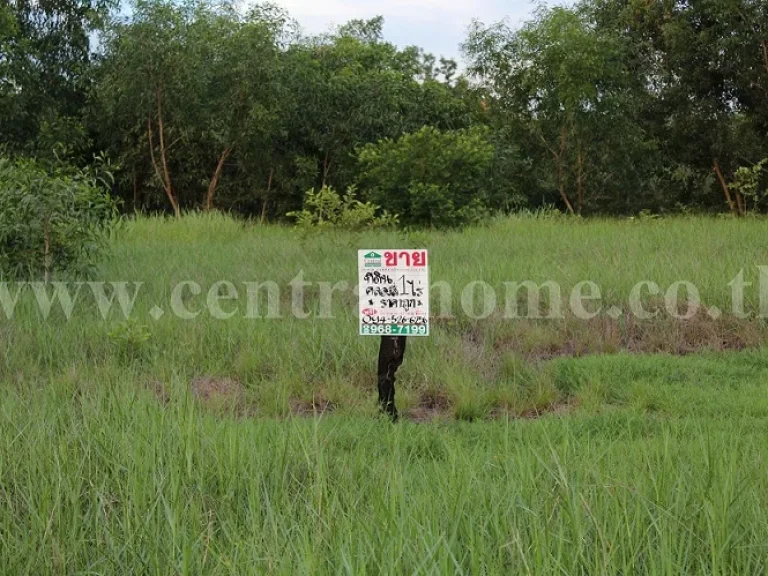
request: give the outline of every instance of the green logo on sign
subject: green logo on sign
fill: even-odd
[[[381,267],[381,258],[382,258],[380,254],[372,251],[364,254],[364,267],[368,268],[372,268]]]

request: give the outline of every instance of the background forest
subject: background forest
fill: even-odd
[[[463,46],[466,68],[413,47],[400,49],[382,38],[382,19],[352,21],[322,36],[305,36],[290,15],[272,5],[258,5],[247,10],[226,3],[144,0],[121,6],[111,0],[6,0],[0,7],[0,147],[17,171],[21,158],[32,158],[36,170],[108,173],[112,195],[122,200],[122,210],[169,212],[214,208],[272,221],[306,207],[306,192],[330,187],[350,204],[388,212],[405,225],[456,226],[496,213],[550,206],[575,214],[665,213],[691,210],[742,214],[766,209],[764,164],[768,153],[768,4],[759,0],[585,0],[569,8],[540,8],[534,19],[515,30],[502,23],[473,23]]]

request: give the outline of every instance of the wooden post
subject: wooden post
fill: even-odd
[[[393,422],[399,418],[395,404],[395,373],[403,362],[406,346],[406,336],[382,336],[380,345],[378,361],[378,388],[380,409],[389,415]]]

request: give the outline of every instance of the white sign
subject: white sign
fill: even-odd
[[[429,284],[427,254],[427,250],[358,250],[359,283],[359,335],[392,335],[425,336],[429,335]]]

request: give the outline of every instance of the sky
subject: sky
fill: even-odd
[[[366,19],[381,15],[385,19],[384,32],[385,39],[399,46],[416,45],[438,56],[445,56],[461,61],[459,46],[466,36],[468,27],[474,18],[487,24],[507,18],[510,25],[516,26],[530,17],[541,2],[533,0],[424,0],[271,0],[287,10],[300,24],[306,33],[319,33],[328,31],[332,26],[342,24],[351,19]]]

